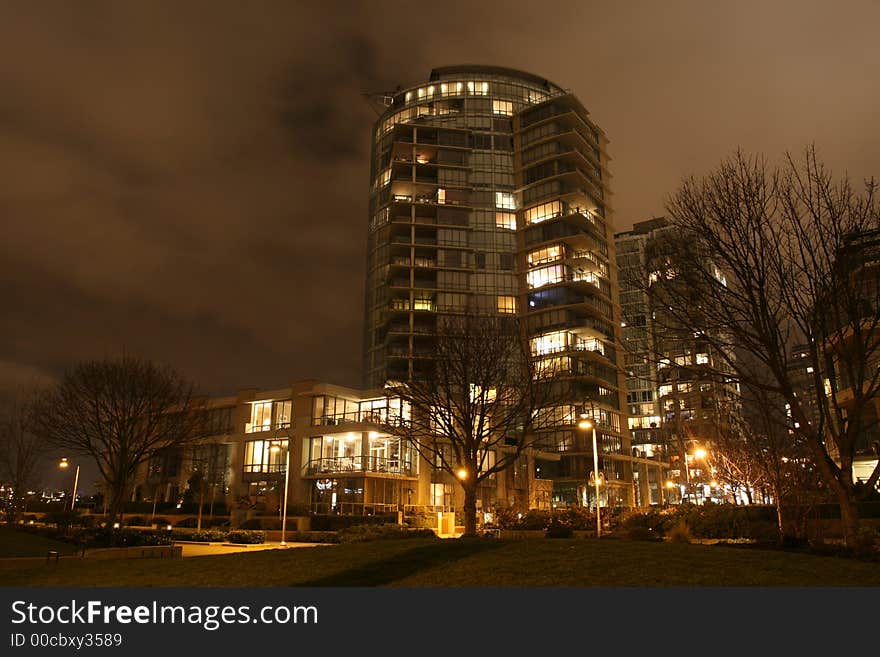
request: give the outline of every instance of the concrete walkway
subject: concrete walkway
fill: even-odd
[[[228,554],[243,552],[251,552],[274,549],[286,549],[327,546],[333,544],[325,543],[298,543],[288,542],[287,546],[282,547],[279,542],[267,542],[262,544],[244,545],[237,545],[217,543],[203,544],[181,543],[174,543],[183,547],[183,558],[189,557],[208,556]]]

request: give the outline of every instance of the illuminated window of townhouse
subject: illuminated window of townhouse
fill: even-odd
[[[699,353],[697,354],[696,355],[696,364],[708,364],[709,362],[709,358],[707,353]]]
[[[272,425],[272,401],[264,401],[262,402],[256,402],[252,404],[252,408],[251,421],[249,427],[249,432],[267,431],[271,429]]]
[[[512,213],[502,212],[495,212],[495,219],[496,227],[499,228],[511,230],[516,230],[516,215]]]
[[[560,244],[532,251],[528,255],[528,262],[530,266],[538,265],[556,261],[561,257],[562,251]]]
[[[545,220],[562,214],[562,204],[558,201],[543,204],[527,209],[524,216],[526,224],[538,223]]]
[[[516,301],[514,296],[499,295],[497,298],[497,309],[499,313],[514,314],[516,311]]]
[[[503,192],[496,192],[495,196],[496,198],[495,204],[497,208],[506,209],[516,209],[516,203],[514,194]]]
[[[562,282],[564,278],[564,273],[562,265],[553,265],[555,266],[544,267],[531,271],[527,273],[527,283],[530,288],[536,288],[551,284]]]
[[[493,112],[497,114],[508,115],[513,115],[513,105],[511,101],[493,100]]]
[[[487,95],[489,90],[489,82],[479,82],[469,81],[467,84],[468,93],[474,95]]]
[[[567,342],[567,337],[565,331],[556,331],[539,336],[531,340],[532,351],[537,355],[542,355],[564,350]]]

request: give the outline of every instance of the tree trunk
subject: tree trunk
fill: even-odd
[[[465,495],[464,506],[464,536],[476,536],[476,486],[475,482],[467,481],[463,485]]]
[[[204,490],[201,486],[200,488],[199,507],[198,512],[197,527],[197,531],[201,531],[202,527],[201,528],[202,522],[202,515],[204,499]]]
[[[114,486],[111,491],[110,500],[108,508],[108,516],[107,523],[111,528],[121,514],[125,503],[126,491],[124,486],[119,486],[118,488]]]
[[[776,497],[777,526],[780,544],[784,543],[786,534],[785,528],[786,524],[784,518],[783,507],[781,498],[778,494]]]
[[[850,547],[854,546],[858,535],[860,524],[859,516],[855,501],[840,485],[837,491],[838,502],[840,509],[842,529],[844,536],[844,542],[846,546]]]

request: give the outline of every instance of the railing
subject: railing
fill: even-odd
[[[414,475],[413,462],[400,459],[375,457],[371,456],[355,456],[349,457],[322,458],[310,461],[304,468],[307,475],[333,474],[363,472],[391,474],[410,476]]]

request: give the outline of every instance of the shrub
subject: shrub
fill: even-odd
[[[624,533],[627,538],[631,540],[644,541],[653,541],[662,540],[662,537],[650,527],[636,525],[624,530]]]
[[[43,523],[55,525],[63,531],[72,526],[81,526],[81,515],[79,511],[73,510],[67,510],[63,511],[53,511],[45,514],[43,518]]]
[[[248,544],[259,544],[265,542],[265,532],[261,531],[252,531],[234,530],[227,533],[226,540],[231,543]]]
[[[878,536],[876,529],[868,527],[861,527],[853,542],[851,550],[854,557],[861,558],[871,558],[878,555],[876,543]]]
[[[406,525],[410,527],[430,529],[438,527],[437,513],[418,513],[405,516],[404,520]]]
[[[102,547],[129,547],[163,545],[168,545],[172,543],[172,537],[166,532],[151,530],[140,530],[124,528],[120,529],[105,528],[86,529],[79,533],[77,542],[87,547],[95,548]]]
[[[338,532],[306,532],[288,531],[287,536],[287,541],[292,542],[331,543],[340,543]]]
[[[173,529],[172,536],[177,540],[203,542],[222,542],[226,541],[227,533],[223,531],[209,530],[196,530],[186,528],[182,529]]]
[[[649,535],[654,538],[662,537],[665,533],[673,524],[669,522],[675,517],[668,513],[664,513],[653,509],[646,512],[635,510],[625,512],[620,516],[618,525],[625,535],[629,535],[634,532],[645,536]]]
[[[414,538],[436,538],[436,534],[431,529],[409,529],[396,524],[387,523],[382,525],[374,524],[366,524],[356,525],[340,530],[338,534],[340,542],[345,543]]]
[[[339,530],[358,525],[371,525],[396,524],[397,518],[397,514],[387,514],[383,515],[369,515],[357,516],[335,515],[318,515],[312,516],[311,525],[311,529],[318,531],[330,531]]]
[[[552,521],[548,527],[545,534],[546,538],[572,538],[574,535],[574,531],[570,525],[557,521]]]

